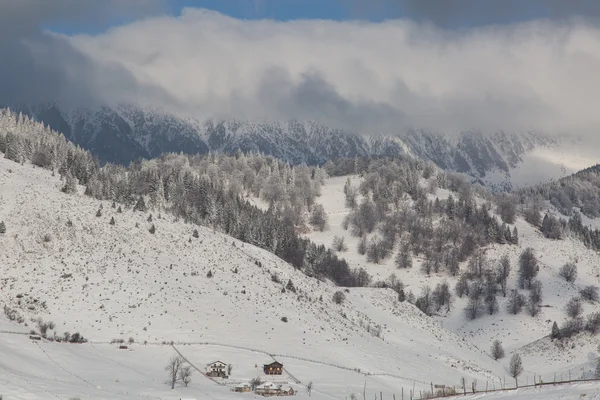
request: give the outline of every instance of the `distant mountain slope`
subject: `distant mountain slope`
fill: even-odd
[[[535,133],[498,132],[492,135],[485,135],[477,131],[466,131],[450,134],[416,130],[390,135],[371,132],[364,135],[329,127],[313,122],[293,120],[289,121],[244,121],[236,120],[200,122],[191,118],[184,118],[155,110],[123,105],[114,108],[104,107],[67,112],[54,105],[16,108],[62,133],[70,140],[93,152],[101,160],[126,164],[140,157],[151,158],[165,152],[204,153],[211,151],[234,152],[239,149],[245,152],[252,151],[268,154],[291,163],[323,164],[330,159],[360,156],[394,156],[406,154],[431,162],[443,169],[464,173],[476,181],[500,191],[560,178],[575,170],[565,167],[561,158],[574,152],[572,148],[562,148],[567,141]],[[549,158],[532,156],[540,149],[555,149],[556,155]],[[518,175],[527,175],[521,180]]]

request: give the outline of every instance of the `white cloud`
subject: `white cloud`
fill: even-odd
[[[199,118],[228,115],[245,118],[309,118],[366,132],[419,127],[447,131],[459,129],[529,129],[593,135],[600,124],[600,113],[596,110],[600,79],[600,29],[575,18],[567,22],[534,21],[513,25],[495,26],[463,31],[449,31],[407,21],[366,22],[238,20],[204,10],[186,9],[180,17],[158,17],[136,22],[97,36],[77,36],[69,39],[73,45],[98,63],[122,67],[132,73],[140,83],[135,88],[111,86],[102,93],[105,98],[142,102],[190,113]],[[161,90],[139,93],[144,84],[162,88],[170,96],[161,96]],[[110,75],[101,78],[109,83]]]

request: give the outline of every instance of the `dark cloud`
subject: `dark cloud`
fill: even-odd
[[[376,126],[380,129],[390,129],[401,121],[403,116],[401,111],[387,104],[369,101],[351,100],[345,98],[315,70],[303,74],[296,83],[285,70],[273,68],[265,72],[264,77],[259,86],[257,99],[270,114],[274,112],[282,118],[289,118],[293,116],[297,118],[318,121],[334,127],[342,127],[365,133]],[[246,99],[249,103],[253,99]],[[390,126],[384,127],[389,122]]]
[[[403,16],[423,21],[429,21],[444,27],[465,27],[508,23],[536,18],[545,18],[556,19],[576,17],[595,18],[600,17],[600,1],[594,0],[341,0],[339,1],[356,15],[366,17],[394,18],[399,16]]]
[[[91,104],[99,101],[97,87],[101,73],[97,64],[72,46],[66,38],[43,31],[43,27],[49,24],[60,24],[67,27],[70,23],[95,25],[116,17],[145,15],[159,9],[161,2],[152,0],[24,0],[0,0],[0,53],[2,57],[0,64],[0,104],[8,105],[13,104],[40,103],[54,101],[69,105],[78,105]],[[121,84],[125,81],[129,87],[136,87],[136,82],[129,72],[111,66],[111,77]]]

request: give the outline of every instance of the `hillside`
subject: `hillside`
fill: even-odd
[[[518,289],[518,266],[520,254],[527,248],[532,248],[540,266],[537,278],[542,284],[543,298],[539,314],[532,318],[525,309],[515,316],[507,312],[508,297],[498,296],[498,311],[491,315],[484,312],[474,320],[468,319],[465,310],[468,304],[468,296],[459,299],[454,290],[460,276],[453,277],[443,269],[438,273],[425,274],[422,268],[427,256],[413,256],[413,268],[399,269],[394,262],[399,248],[394,248],[392,255],[378,263],[369,262],[366,255],[360,255],[357,251],[360,240],[343,227],[345,218],[352,212],[345,204],[344,187],[347,177],[329,178],[323,189],[320,199],[329,217],[329,228],[323,232],[313,230],[306,235],[315,242],[332,248],[333,236],[343,237],[348,249],[340,253],[352,267],[364,267],[376,280],[385,281],[393,273],[404,285],[404,291],[419,297],[426,286],[432,288],[443,282],[447,282],[453,295],[450,313],[443,309],[433,313],[432,320],[482,349],[488,350],[494,340],[500,340],[507,354],[500,362],[507,367],[511,353],[520,353],[530,382],[534,374],[550,380],[554,373],[567,375],[570,370],[578,376],[592,377],[598,355],[597,337],[584,332],[564,342],[553,341],[548,338],[554,321],[561,325],[569,319],[565,312],[565,305],[571,298],[579,296],[580,290],[587,286],[600,286],[600,254],[596,251],[586,248],[580,240],[570,237],[559,240],[546,239],[541,232],[519,217],[510,227],[519,229],[519,244],[489,244],[483,248],[490,266],[495,268],[502,256],[509,256],[511,271],[507,281],[507,287],[527,296],[529,291]],[[566,262],[574,262],[577,266],[577,278],[574,283],[567,282],[557,273]],[[457,198],[459,194],[443,189],[437,189],[434,194],[427,194],[430,200],[437,198],[443,201],[451,194]],[[600,311],[600,304],[584,302],[582,316],[586,316]],[[357,175],[350,178],[351,185],[358,186],[363,179]],[[384,234],[378,230],[367,236],[368,244],[372,236]],[[460,267],[463,272],[468,269],[468,262],[463,262]],[[479,204],[485,203],[484,199],[476,199]]]
[[[290,364],[290,373],[304,383],[311,380],[323,386],[323,392],[332,395],[360,392],[367,372],[370,389],[391,393],[415,385],[424,389],[432,381],[455,385],[463,376],[468,380],[490,380],[503,374],[503,366],[494,362],[480,349],[440,326],[408,303],[398,303],[394,292],[388,289],[358,288],[348,290],[346,302],[337,306],[331,299],[337,287],[308,277],[269,253],[210,230],[176,221],[169,214],[152,211],[152,222],[148,222],[149,214],[125,209],[120,213],[107,202],[103,203],[80,194],[67,195],[59,190],[63,183],[49,171],[0,159],[0,219],[6,222],[7,232],[0,236],[2,260],[1,302],[24,316],[31,329],[31,317],[55,322],[58,337],[64,332],[79,332],[95,346],[115,339],[132,337],[139,349],[165,341],[180,343],[209,343],[241,347],[270,353]],[[194,363],[202,364],[226,354],[234,364],[246,357],[246,364],[265,362],[265,354],[244,355],[248,350],[229,352],[208,352],[199,345],[181,350]],[[58,356],[57,364],[70,373],[83,374],[83,381],[95,382],[95,375],[79,368],[77,358],[69,364]],[[288,357],[297,357],[333,366],[322,366],[324,371],[339,371],[335,375],[308,368],[306,362]],[[65,345],[44,343],[39,345],[49,352],[62,352]],[[3,358],[3,379],[11,380],[5,369],[14,368]],[[297,292],[281,292],[290,279]],[[169,358],[160,345],[154,358]],[[256,371],[250,370],[239,378],[251,379]],[[20,373],[29,368],[26,362],[20,366]],[[15,338],[11,348],[26,338]],[[148,231],[153,224],[156,229],[154,235]],[[198,239],[191,234],[198,228]]]

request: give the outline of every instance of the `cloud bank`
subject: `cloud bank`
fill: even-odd
[[[40,101],[55,99],[82,104],[90,102],[132,102],[193,116],[199,119],[229,117],[256,119],[308,119],[364,133],[384,132],[389,133],[418,128],[447,132],[466,129],[495,130],[534,130],[554,133],[563,132],[595,137],[600,118],[596,109],[600,80],[600,28],[582,19],[541,20],[461,30],[446,30],[432,24],[398,20],[376,23],[361,21],[338,22],[313,20],[281,22],[269,20],[240,20],[204,10],[186,9],[181,16],[154,16],[113,29],[101,34],[69,36],[44,33],[32,28],[33,35],[20,33],[18,42],[0,38],[0,50],[15,54],[14,61],[0,67],[0,100]]]

